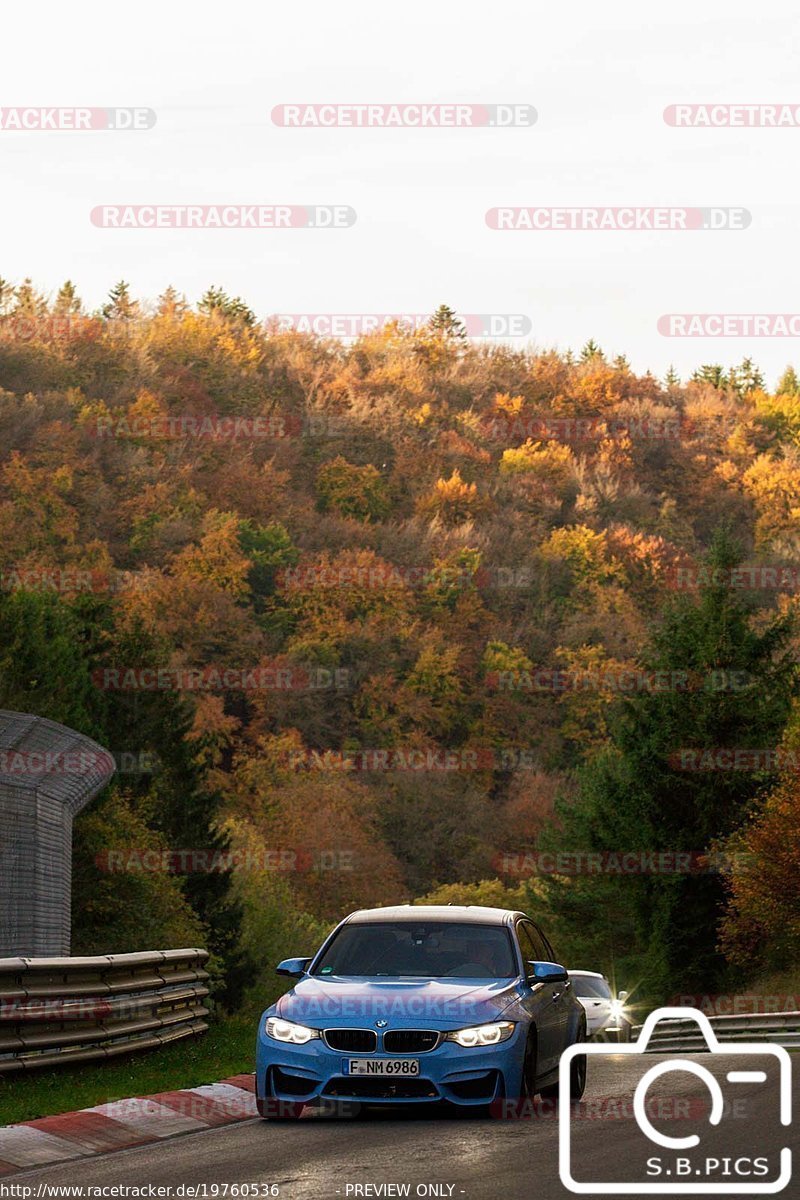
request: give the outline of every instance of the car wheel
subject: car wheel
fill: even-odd
[[[574,1056],[570,1065],[570,1101],[579,1101],[584,1094],[587,1076],[587,1054]],[[560,1085],[556,1083],[540,1090],[541,1098],[548,1101],[559,1101]],[[578,1036],[575,1044],[587,1042],[587,1033],[585,1023],[579,1029]]]
[[[587,1078],[587,1067],[588,1057],[585,1053],[575,1056],[572,1060],[570,1066],[570,1098],[572,1102],[580,1101],[584,1094]],[[579,1031],[578,1042],[583,1042],[587,1040],[585,1026]]]
[[[532,1028],[528,1033],[522,1070],[522,1100],[533,1100],[536,1094],[536,1078],[538,1055],[538,1039],[536,1031]]]

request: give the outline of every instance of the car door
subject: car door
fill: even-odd
[[[564,1040],[562,1032],[563,1018],[559,1003],[563,990],[563,984],[534,983],[526,988],[525,1006],[536,1025],[538,1032],[538,1075],[548,1074],[557,1067]],[[517,923],[517,933],[527,976],[529,969],[527,964],[532,961],[549,961],[549,951],[541,934],[531,921],[524,919]]]
[[[557,1018],[558,1028],[555,1032],[556,1040],[556,1054],[559,1059],[561,1054],[570,1043],[572,1014],[574,1009],[573,996],[573,986],[571,980],[567,979],[562,983],[553,985],[553,991],[558,993],[553,1002]],[[546,960],[556,963],[560,962],[550,942],[534,922],[530,922],[544,949]]]

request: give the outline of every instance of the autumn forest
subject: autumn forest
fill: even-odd
[[[0,706],[49,716],[97,738],[118,760],[114,784],[75,823],[73,954],[204,944],[212,950],[218,1003],[233,1008],[275,993],[274,962],[309,950],[332,923],[352,908],[424,899],[521,907],[540,917],[567,966],[606,971],[654,999],[739,985],[800,964],[800,714],[796,706],[800,553],[800,383],[793,370],[767,382],[749,359],[732,369],[701,363],[692,379],[643,375],[592,342],[570,354],[473,340],[444,304],[421,329],[395,323],[348,343],[280,329],[216,286],[192,306],[173,288],[148,303],[117,283],[101,311],[87,312],[71,282],[54,297],[0,280]]]

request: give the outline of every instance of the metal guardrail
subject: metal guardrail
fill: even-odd
[[[745,1014],[714,1016],[709,1018],[711,1026],[721,1042],[728,1043],[772,1042],[789,1049],[800,1048],[800,1011],[769,1014]],[[665,1053],[674,1051],[701,1052],[709,1048],[696,1021],[689,1019],[665,1018],[658,1023],[646,1051]],[[641,1031],[641,1026],[634,1029],[632,1036],[636,1039]]]
[[[208,974],[203,968],[209,956],[205,949],[193,948],[91,957],[59,958],[0,958],[0,1073],[72,1064],[108,1058],[161,1045],[206,1031]]]

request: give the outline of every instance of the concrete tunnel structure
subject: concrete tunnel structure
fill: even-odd
[[[116,771],[112,755],[95,741],[54,721],[24,713],[0,710],[0,957],[53,957],[69,955],[71,944],[72,827],[74,817],[105,787]]]

